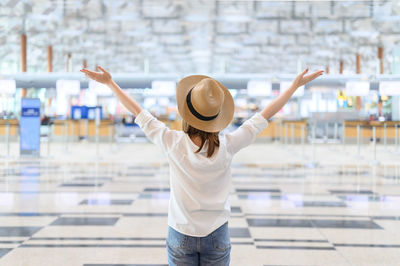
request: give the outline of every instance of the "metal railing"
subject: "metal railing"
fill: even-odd
[[[2,150],[5,152],[1,153],[0,151],[0,157],[6,157],[4,158],[11,157],[11,150],[10,146],[11,142],[11,133],[15,128],[15,136],[17,139],[18,141],[19,137],[19,125],[17,124],[11,124],[7,122],[5,123],[0,125],[1,132],[4,132],[4,141],[3,142],[4,148],[0,150]]]
[[[370,144],[371,152],[369,153],[372,158],[369,162],[371,164],[378,164],[378,147],[380,143],[383,147],[383,151],[400,155],[400,124],[390,124],[384,123],[381,125],[350,125],[343,123],[333,123],[310,121],[305,125],[299,125],[295,123],[281,121],[275,124],[280,127],[274,131],[282,134],[277,139],[279,144],[285,149],[295,151],[297,144],[300,144],[300,149],[302,157],[310,165],[318,165],[318,158],[316,155],[316,149],[319,144],[328,145],[338,151],[339,145],[342,145],[342,153],[345,153],[347,148],[351,146],[354,152],[354,143],[355,145],[355,152],[354,157],[360,159],[368,159],[362,156],[362,151],[367,139]],[[307,143],[311,146],[311,150],[307,156],[305,149]],[[390,139],[388,136],[388,130],[391,130]],[[345,154],[353,154],[350,150]],[[270,136],[266,138],[274,138]],[[378,129],[380,130],[378,135]]]
[[[284,122],[276,123],[277,127],[274,132],[274,139],[287,150],[296,152],[300,154],[303,161],[307,162],[311,165],[318,165],[317,149],[319,144],[327,145],[339,153],[354,154],[354,157],[360,159],[367,159],[362,152],[367,139],[371,146],[370,157],[373,157],[369,162],[374,164],[378,163],[378,152],[388,152],[392,154],[400,155],[400,124],[390,124],[384,123],[378,126],[366,125],[347,125],[344,123],[330,123],[314,121],[310,121],[306,124],[299,124],[288,122]],[[68,153],[72,153],[71,144],[77,140],[79,135],[76,131],[76,125],[67,123],[68,121],[62,122],[58,121],[57,124],[49,123],[47,133],[47,147],[42,149],[47,157],[51,157],[53,150],[52,145],[56,141],[55,134],[55,127],[58,126],[58,140],[64,152]],[[108,143],[111,151],[116,143],[116,135],[115,124],[95,124],[95,133],[92,137],[90,142],[95,144],[95,149],[94,154],[97,158],[101,157],[103,146],[99,143]],[[8,123],[0,124],[0,132],[3,132],[2,145],[5,148],[0,149],[0,156],[5,157],[9,157],[12,152],[10,147],[11,139],[11,131],[16,132],[16,136],[19,137],[18,125]],[[86,123],[86,128],[81,132],[85,132],[85,138],[88,139],[89,131]],[[351,145],[351,150],[347,150]],[[281,135],[276,136],[277,132]]]

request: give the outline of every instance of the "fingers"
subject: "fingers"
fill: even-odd
[[[306,68],[301,74],[301,76],[303,76],[308,72],[308,68]]]
[[[311,74],[307,75],[308,76],[317,76],[315,77],[322,75],[324,71],[322,70],[318,71],[317,71]]]
[[[96,74],[98,73],[87,69],[82,69],[81,72],[82,72],[89,75],[90,74]]]
[[[306,80],[306,84],[307,83],[313,80],[322,75],[324,71],[322,70],[318,71],[317,71],[304,77],[304,79]]]
[[[320,70],[313,73],[315,74],[319,75],[318,76],[323,74],[324,70]]]
[[[107,73],[109,72],[100,66],[97,67],[104,73],[106,73],[109,74]]]
[[[323,70],[317,71],[310,75],[314,78],[312,79],[319,77],[317,76],[321,76],[322,75],[324,71]]]

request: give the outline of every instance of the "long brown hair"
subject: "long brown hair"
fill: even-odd
[[[219,147],[220,144],[218,134],[219,136],[219,132],[206,132],[193,127],[189,125],[186,121],[182,120],[182,125],[183,131],[189,135],[189,137],[195,136],[199,136],[201,139],[201,144],[197,151],[195,152],[197,153],[202,149],[206,141],[208,140],[208,144],[207,157],[211,157],[214,153],[216,147]]]

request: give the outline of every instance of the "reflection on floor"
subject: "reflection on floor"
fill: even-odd
[[[60,265],[166,265],[165,237],[167,230],[167,212],[169,195],[168,176],[168,166],[164,163],[108,163],[103,161],[90,163],[72,163],[43,159],[15,159],[0,162],[0,265],[27,265],[31,266]],[[229,224],[232,244],[231,265],[399,265],[400,257],[400,165],[377,166],[359,165],[328,165],[312,168],[282,163],[272,164],[242,164],[236,161],[233,166],[231,196],[232,214]]]

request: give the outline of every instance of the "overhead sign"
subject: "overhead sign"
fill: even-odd
[[[370,83],[367,81],[350,81],[346,83],[346,85],[345,92],[347,96],[368,96],[370,88]]]
[[[379,83],[379,92],[381,95],[388,96],[399,96],[400,94],[400,82],[388,81],[383,81]]]
[[[16,81],[14,80],[0,80],[0,94],[15,94],[16,90]]]
[[[20,130],[20,155],[40,155],[40,107],[41,103],[39,99],[27,98],[21,98],[21,107]]]
[[[292,82],[289,82],[285,81],[280,83],[280,94],[281,94],[286,90],[292,85]],[[297,89],[293,95],[293,97],[300,97],[304,96],[304,92],[305,86],[303,85]]]
[[[90,80],[89,83],[89,90],[96,94],[96,95],[101,96],[111,96],[112,94],[112,90],[106,85],[93,80]]]
[[[159,81],[155,80],[157,81],[152,81],[152,94],[162,96],[174,96],[176,92],[176,82],[174,81]]]
[[[271,82],[264,80],[250,80],[247,85],[247,92],[249,96],[253,97],[264,96],[268,96],[272,95],[272,86]]]
[[[81,87],[80,86],[80,81],[78,80],[57,80],[56,83],[57,94],[72,95],[79,95]]]

